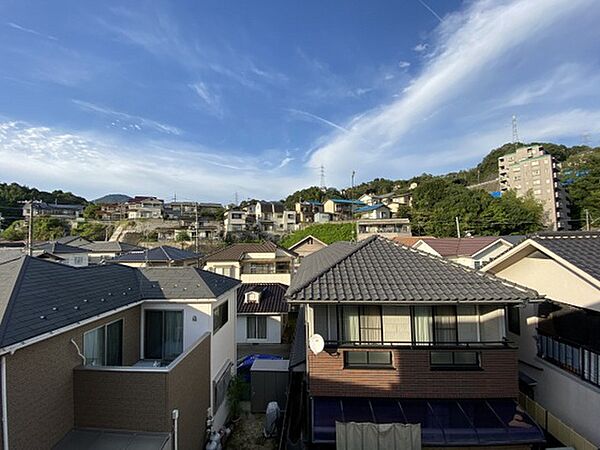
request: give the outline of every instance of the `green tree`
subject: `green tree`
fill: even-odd
[[[105,240],[107,237],[109,225],[96,222],[84,222],[82,223],[78,223],[76,228],[71,229],[71,235],[78,235],[87,239],[95,241],[101,240]]]
[[[34,219],[33,228],[33,239],[43,241],[50,240],[54,240],[65,235],[67,230],[66,224],[59,219],[46,217],[38,217]],[[9,240],[23,240],[27,239],[28,228],[26,220],[19,220],[12,223],[2,234],[2,238]]]
[[[311,225],[303,229],[296,231],[282,239],[281,244],[284,247],[288,248],[301,240],[305,237],[311,235],[327,244],[328,244],[338,241],[349,241],[353,239],[354,224],[350,223],[325,223]]]
[[[99,217],[99,213],[101,209],[101,206],[96,204],[88,204],[85,208],[83,212],[83,217],[86,219],[98,219]]]
[[[180,243],[182,250],[184,247],[184,243],[188,242],[192,239],[187,231],[183,231],[179,233],[178,233],[175,239],[176,241]]]
[[[283,202],[288,210],[293,210],[295,207],[295,203],[301,201],[312,201],[323,202],[329,198],[344,198],[341,192],[334,188],[328,188],[324,190],[317,186],[313,186],[295,192],[287,197]]]

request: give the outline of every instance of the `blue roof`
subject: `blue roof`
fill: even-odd
[[[494,192],[490,192],[490,195],[495,198],[500,198],[502,196],[502,192],[500,191],[492,191]]]
[[[367,205],[363,202],[358,200],[338,199],[329,199],[335,203],[348,204],[353,204],[353,203],[357,205]]]
[[[378,204],[377,204],[366,206],[361,207],[357,209],[356,210],[355,212],[359,213],[373,211],[385,206],[385,205],[380,203]]]

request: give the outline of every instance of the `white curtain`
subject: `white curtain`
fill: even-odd
[[[480,326],[481,342],[496,342],[501,341],[504,335],[504,321],[503,308],[499,308],[495,306],[479,306],[480,318]]]
[[[182,311],[164,311],[164,359],[168,360],[172,360],[182,353],[183,349],[183,315]]]
[[[436,306],[434,309],[435,339],[437,343],[451,343],[456,342],[457,336],[456,311],[454,306]]]
[[[403,424],[399,423],[387,424],[362,423],[350,422],[344,423],[340,422],[336,422],[336,450],[419,450],[422,448],[421,439],[421,428],[420,424]]]
[[[414,306],[414,331],[415,341],[418,343],[428,343],[432,341],[432,312],[430,306]]]
[[[260,339],[266,339],[267,337],[267,317],[265,316],[259,316],[256,318],[257,322],[257,337]]]
[[[344,341],[356,341],[356,342],[360,340],[359,327],[359,314],[358,307],[344,307],[343,311]]]
[[[457,306],[458,322],[458,334],[459,342],[474,342],[478,341],[478,320],[476,306],[460,305]]]
[[[104,365],[104,344],[105,328],[101,327],[84,334],[84,357],[85,355],[87,365],[98,366]]]
[[[411,342],[411,336],[410,311],[409,307],[383,306],[383,324],[384,342]]]
[[[366,342],[381,342],[382,338],[382,325],[381,310],[379,306],[364,306],[360,312],[360,317],[361,341]]]

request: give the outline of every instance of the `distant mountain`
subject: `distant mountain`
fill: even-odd
[[[97,204],[105,204],[124,203],[132,199],[132,197],[122,194],[110,194],[99,198],[92,201],[92,203]]]

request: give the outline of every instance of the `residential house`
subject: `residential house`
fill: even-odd
[[[362,195],[359,200],[370,206],[381,203],[387,206],[393,214],[397,214],[401,206],[412,206],[412,191],[416,186],[415,182],[411,186],[411,190],[404,192],[392,192],[379,195],[372,193],[367,193]]]
[[[245,243],[233,244],[217,251],[204,258],[204,269],[238,279],[245,283],[281,283],[289,286],[297,254],[294,252],[279,246],[272,242],[268,241],[261,243]]]
[[[270,202],[258,201],[248,211],[249,215],[254,215],[255,223],[259,230],[275,234],[282,234],[296,230],[296,211],[285,210],[285,205],[281,202]]]
[[[195,218],[197,210],[197,202],[179,202],[175,201],[164,205],[164,212],[165,218],[173,220],[187,219],[191,219]]]
[[[164,211],[164,201],[155,197],[136,196],[131,200],[126,203],[127,209],[127,219],[162,219]]]
[[[382,236],[391,239],[399,237],[406,237],[411,236],[412,233],[409,219],[405,218],[389,218],[385,219],[360,219],[356,221],[357,231],[357,240],[363,240],[369,237],[376,235]]]
[[[88,266],[89,262],[87,251],[78,247],[60,243],[56,241],[52,241],[39,244],[35,244],[33,247],[34,252],[42,252],[45,254],[52,255],[60,258],[62,264],[63,263],[75,267],[83,267]]]
[[[201,255],[188,251],[165,245],[153,248],[141,250],[133,250],[119,255],[106,262],[116,263],[133,267],[166,267],[189,266],[198,267]]]
[[[64,219],[75,219],[81,217],[84,209],[84,205],[76,204],[64,204],[40,202],[33,202],[33,212],[34,216],[43,216]],[[26,202],[23,207],[22,211],[23,217],[30,217],[31,213],[32,202]]]
[[[337,199],[329,199],[324,202],[324,212],[330,214],[333,220],[352,220],[354,211],[361,207],[366,206],[366,204],[359,200]]]
[[[523,392],[528,397],[527,404],[536,408],[550,432],[565,445],[579,449],[592,447],[583,445],[578,436],[582,436],[596,447],[600,447],[600,429],[597,424],[600,413],[600,258],[600,233],[558,233],[554,234],[540,234],[524,241],[483,268],[484,272],[538,291],[545,296],[546,302],[509,310],[508,321],[508,338],[519,342],[519,366],[524,375]]]
[[[506,339],[504,308],[537,299],[537,293],[400,245],[381,237],[373,237],[359,243],[337,242],[305,258],[286,294],[289,304],[305,306],[306,338],[305,345],[309,424],[308,438],[314,444],[333,444],[336,440],[336,423],[420,423],[423,447],[475,447],[493,445],[497,448],[514,445],[528,447],[544,443],[544,435],[535,423],[518,405],[518,349]],[[322,339],[324,343],[323,352],[317,342]]]
[[[117,241],[97,241],[89,242],[77,245],[77,247],[87,252],[88,258],[90,264],[99,264],[128,252],[137,251],[145,251],[142,247],[135,245]]]
[[[182,449],[199,448],[204,444],[207,417],[212,414],[216,429],[222,426],[228,413],[225,390],[236,360],[235,327],[237,281],[193,268],[158,268],[138,269],[117,265],[75,268],[26,256],[0,265],[0,302],[4,305],[0,327],[0,345],[2,384],[2,441],[5,449],[57,449],[90,448],[102,441],[106,448],[115,448],[125,442],[135,448],[162,449],[177,446]]]
[[[520,197],[530,194],[544,206],[544,224],[553,230],[569,230],[570,211],[566,191],[559,179],[560,165],[553,156],[547,153],[542,146],[535,145],[527,147],[520,147],[514,152],[498,158],[498,167],[501,192],[514,191]]]
[[[315,215],[324,213],[324,207],[322,202],[312,201],[302,201],[295,203],[295,210],[298,223],[310,223],[317,222],[315,219]]]
[[[382,219],[387,219],[391,218],[391,211],[388,207],[381,203],[376,203],[372,205],[363,206],[355,209],[355,214],[359,216],[360,219],[369,219],[373,220]]]
[[[242,344],[260,343],[273,344],[280,344],[283,330],[287,320],[288,307],[285,298],[287,286],[279,283],[251,283],[241,285],[237,292],[237,343]]]
[[[124,203],[103,203],[99,204],[98,203],[99,209],[96,214],[99,220],[106,221],[118,221],[123,220],[128,218],[128,206]]]
[[[506,251],[513,247],[513,243],[509,240],[496,236],[487,236],[483,237],[447,238],[423,238],[413,245],[413,248],[438,256],[440,256],[471,268],[479,269]]]
[[[241,209],[227,209],[224,214],[224,231],[225,235],[232,233],[236,233],[243,232],[248,230],[247,217],[248,216],[247,212]]]
[[[71,236],[66,236],[56,239],[56,242],[62,244],[71,245],[69,246],[79,247],[83,245],[91,243],[92,241],[78,235],[75,235]]]
[[[301,259],[327,246],[324,242],[315,237],[311,235],[308,235],[296,243],[289,247],[289,251],[290,250],[296,253],[299,257]]]

